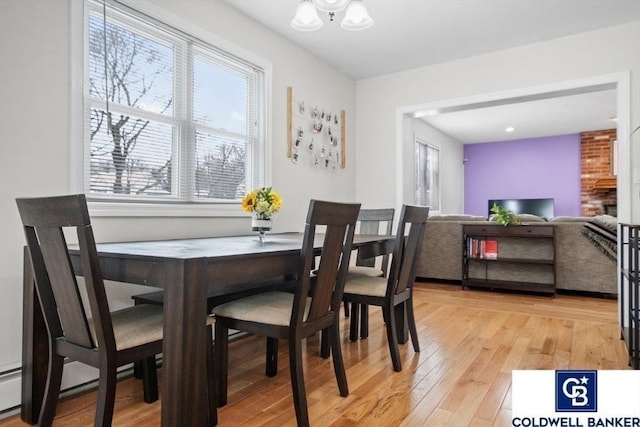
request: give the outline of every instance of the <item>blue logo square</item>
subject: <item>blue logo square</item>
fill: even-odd
[[[558,370],[556,373],[555,396],[556,406],[556,412],[597,412],[597,371],[593,370]]]

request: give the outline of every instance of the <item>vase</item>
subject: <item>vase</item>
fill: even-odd
[[[252,218],[252,231],[258,232],[258,236],[261,243],[265,242],[266,234],[267,232],[271,231],[272,227],[272,219],[264,219]]]

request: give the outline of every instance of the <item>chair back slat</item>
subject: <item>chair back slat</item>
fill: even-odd
[[[308,316],[308,320],[313,320],[318,318],[327,313],[330,309],[333,295],[338,276],[340,264],[340,259],[343,253],[342,248],[345,236],[346,226],[332,226],[327,228],[323,245],[322,254],[319,264],[312,294],[312,302]]]
[[[292,316],[301,326],[307,295],[312,295],[311,304],[305,322],[312,322],[326,315],[331,311],[337,312],[341,299],[352,246],[356,222],[360,204],[354,204],[336,203],[312,200],[310,205],[306,222],[303,246],[299,272],[302,283],[297,289]],[[316,230],[317,226],[325,226],[324,239],[318,267],[313,286],[311,286],[311,273],[314,263],[315,254],[313,248]]]
[[[35,292],[40,304],[50,337],[58,337],[62,336],[62,328],[58,315],[52,288],[49,283],[49,279],[41,252],[37,242],[37,236],[34,228],[25,226],[24,231],[27,243],[27,248],[26,248],[34,277],[35,285]]]
[[[377,221],[362,221],[360,222],[360,226],[359,233],[362,234],[380,234],[379,226],[379,222]]]
[[[24,226],[39,227],[75,227],[89,225],[90,219],[84,195],[72,195],[70,196],[65,196],[42,198],[18,198],[17,202],[22,222]]]
[[[393,254],[391,269],[388,280],[387,295],[397,295],[402,293],[412,286],[415,279],[415,272],[418,255],[419,256],[424,238],[424,232],[429,211],[429,207],[403,205],[400,219],[397,230],[395,246]]]
[[[22,199],[16,200],[23,224],[36,284],[36,290],[42,306],[45,321],[55,337],[62,337],[71,343],[87,348],[93,348],[97,345],[115,345],[107,300],[96,250],[85,197],[81,194],[69,196]],[[90,310],[86,310],[81,296],[81,292],[74,270],[64,232],[65,228],[74,228],[78,237],[80,259]],[[98,339],[97,344],[92,337],[87,314],[92,316]]]
[[[361,209],[358,217],[359,231],[360,234],[383,235],[391,235],[395,210],[392,208],[385,208],[383,209]],[[356,260],[356,266],[375,267],[376,257],[361,258],[359,253]],[[382,259],[381,268],[386,275],[388,269],[389,255],[385,254]],[[383,233],[380,232],[381,225],[384,229]]]
[[[50,284],[56,304],[59,317],[65,337],[69,341],[88,348],[95,347],[93,342],[85,313],[85,309],[71,262],[68,255],[66,242],[61,228],[53,227],[37,227],[36,230]]]

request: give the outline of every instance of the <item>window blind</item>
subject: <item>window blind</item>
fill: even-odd
[[[423,206],[429,206],[432,211],[440,211],[440,193],[439,170],[439,149],[417,139],[415,144],[416,154],[415,177],[415,204]]]
[[[86,28],[85,129],[85,192],[96,198],[110,200],[212,202],[241,199],[248,188],[264,185],[265,174],[264,71],[257,66],[117,2],[87,0]]]

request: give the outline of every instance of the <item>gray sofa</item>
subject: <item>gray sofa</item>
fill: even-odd
[[[617,294],[617,276],[616,262],[606,255],[582,234],[590,218],[582,217],[555,217],[548,222],[556,226],[556,288],[562,290],[582,291],[606,294]],[[491,223],[484,217],[465,215],[433,215],[428,220],[421,254],[417,267],[417,278],[422,279],[462,281],[462,224]],[[523,223],[545,221],[541,218],[528,215],[522,217]]]

